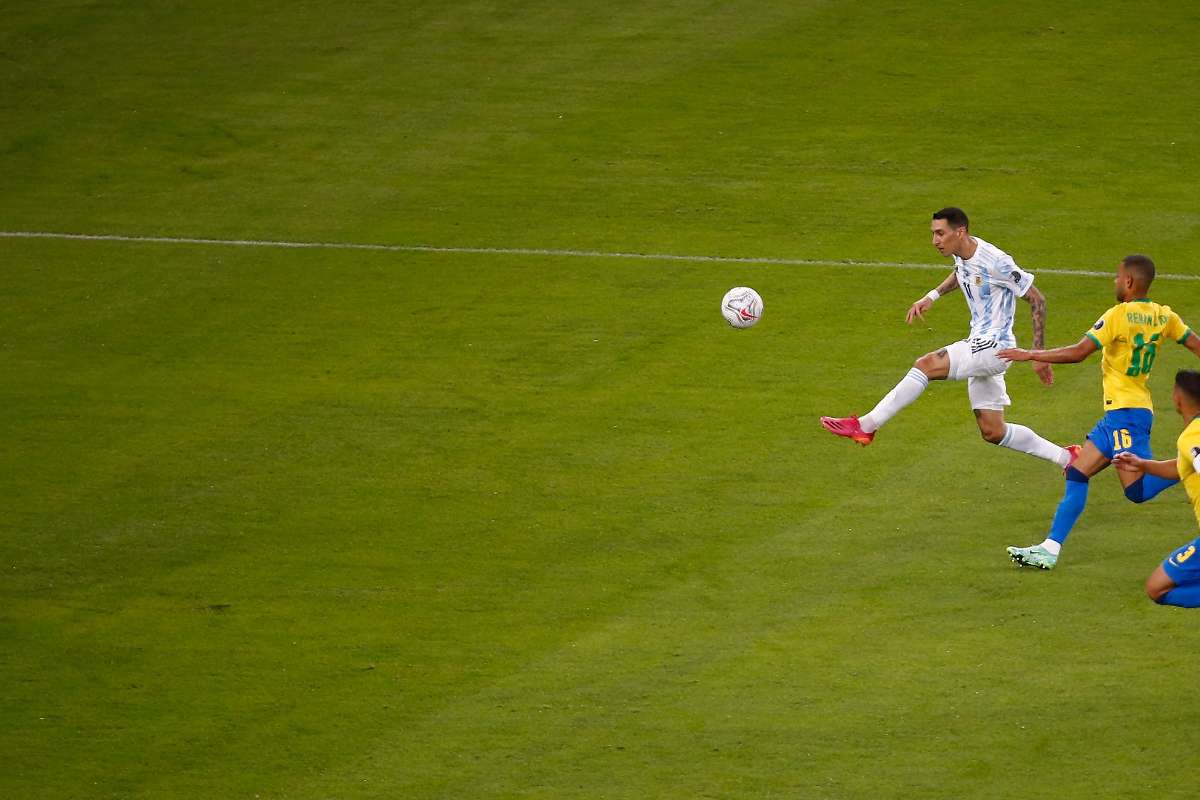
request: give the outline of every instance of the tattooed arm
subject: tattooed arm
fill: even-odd
[[[1031,305],[1033,335],[1032,350],[1040,350],[1044,348],[1046,314],[1046,300],[1044,296],[1036,286],[1030,286],[1023,298]],[[1049,385],[1053,383],[1053,371],[1049,363],[1034,361],[1034,369],[1040,379],[1044,384]]]
[[[1023,297],[1031,305],[1033,336],[1032,349],[1039,350],[1044,348],[1044,337],[1046,317],[1046,300],[1044,296],[1036,286],[1031,286]]]

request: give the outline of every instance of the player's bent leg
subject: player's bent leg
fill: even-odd
[[[1200,539],[1197,539],[1171,553],[1147,579],[1146,590],[1149,597],[1159,604],[1190,608],[1200,607],[1200,557],[1196,554],[1200,545]]]
[[[1179,480],[1171,480],[1148,474],[1141,475],[1120,471],[1119,475],[1124,489],[1125,496],[1132,502],[1139,504],[1149,501],[1166,489],[1177,484]]]
[[[1131,472],[1120,470],[1118,476],[1127,499],[1136,504],[1140,504],[1151,500],[1163,491],[1178,483],[1178,479],[1168,479],[1153,475],[1137,472]],[[1133,448],[1137,455],[1147,459],[1153,458],[1149,445],[1148,431],[1143,447]]]
[[[1005,423],[1004,409],[1012,403],[1007,393],[1003,373],[994,373],[968,377],[968,393],[981,435],[988,442],[1049,461],[1064,469],[1071,461],[1071,452],[1045,439],[1024,425]],[[982,361],[981,367],[985,369],[997,369],[988,361]]]
[[[1144,409],[1124,409],[1105,415],[1114,446],[1114,454],[1126,451],[1131,452],[1147,460],[1152,459],[1151,437],[1153,413]],[[1138,504],[1149,501],[1179,481],[1142,473],[1120,470],[1118,476],[1127,499]]]

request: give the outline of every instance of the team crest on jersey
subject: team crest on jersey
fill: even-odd
[[[977,275],[974,279],[974,282],[976,286],[982,286],[983,281],[982,280],[982,276]]]

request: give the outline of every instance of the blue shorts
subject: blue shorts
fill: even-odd
[[[1087,437],[1110,462],[1117,453],[1127,451],[1146,459],[1152,458],[1151,443],[1151,431],[1153,423],[1153,412],[1147,409],[1133,408],[1110,411],[1099,421]]]
[[[1178,586],[1200,583],[1200,555],[1197,554],[1200,549],[1200,539],[1196,539],[1190,543],[1175,550],[1162,564],[1164,570],[1168,577]]]

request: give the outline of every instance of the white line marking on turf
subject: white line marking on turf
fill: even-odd
[[[931,263],[787,258],[665,254],[535,248],[475,247],[328,242],[203,238],[164,236],[14,231],[0,231],[0,238],[73,240],[112,242],[177,244],[298,249],[328,249],[465,254],[528,255],[559,257],[579,257],[717,263],[763,264],[793,266],[821,266],[932,270],[946,270],[948,265]],[[1112,277],[1112,272],[1088,270],[1027,267],[1034,273],[1087,277]],[[1156,276],[1161,280],[1200,281],[1200,275],[1167,273]]]

